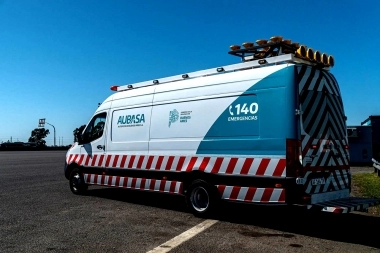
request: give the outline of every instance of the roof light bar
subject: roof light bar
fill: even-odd
[[[298,58],[300,58],[309,62],[313,65],[321,68],[334,66],[335,62],[333,56],[325,54],[321,54],[318,50],[315,51],[311,48],[309,48],[296,42],[293,42],[289,39],[285,39],[281,36],[272,36],[269,40],[265,39],[259,39],[255,41],[256,45],[252,42],[244,42],[241,47],[238,45],[234,45],[230,46],[231,51],[228,53],[237,56],[241,58],[243,62],[246,61],[258,60],[271,57],[278,56],[285,54],[294,54]]]
[[[299,46],[300,46],[298,42],[295,42],[291,43],[291,45],[297,48],[299,48]]]

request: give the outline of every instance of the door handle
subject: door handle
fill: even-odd
[[[102,145],[98,145],[97,148],[99,149],[103,149],[103,146]]]

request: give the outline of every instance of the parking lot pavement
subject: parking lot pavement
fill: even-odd
[[[187,212],[183,197],[113,188],[90,187],[87,195],[79,196],[71,193],[68,183],[63,174],[63,168],[65,153],[60,151],[44,152],[0,152],[0,252],[146,252],[154,249],[206,221]],[[380,217],[359,214],[339,215],[305,213],[295,208],[260,208],[250,205],[228,204],[224,203],[212,218],[215,223],[179,244],[169,252],[327,252],[380,252],[380,241],[371,228],[380,227]]]

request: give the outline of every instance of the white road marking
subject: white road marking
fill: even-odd
[[[168,252],[174,248],[198,234],[210,227],[214,224],[218,222],[218,220],[206,220],[201,223],[186,231],[179,235],[164,243],[157,247],[152,250],[151,250],[146,253],[164,253]]]

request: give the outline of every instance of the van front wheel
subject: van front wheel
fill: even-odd
[[[195,180],[189,187],[186,193],[186,201],[188,206],[194,215],[200,217],[204,217],[210,215],[215,208],[216,207],[217,199],[215,192],[216,191],[213,186],[202,180]]]
[[[70,188],[73,193],[79,195],[84,194],[84,192],[88,189],[88,185],[86,184],[84,180],[83,175],[79,170],[80,169],[74,169],[71,173],[69,178]]]

